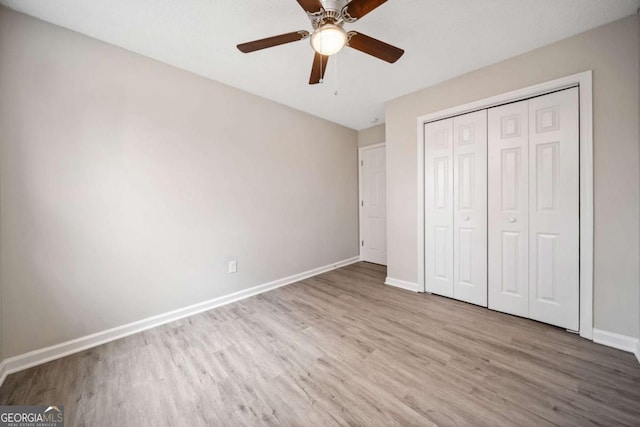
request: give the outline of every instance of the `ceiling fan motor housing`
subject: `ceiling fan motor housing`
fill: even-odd
[[[319,0],[322,4],[325,11],[331,11],[340,13],[344,7],[348,4],[348,0]]]
[[[328,22],[340,25],[345,20],[342,12],[344,8],[349,2],[348,0],[320,0],[324,10],[316,14],[309,14],[313,27],[317,28],[323,24]]]

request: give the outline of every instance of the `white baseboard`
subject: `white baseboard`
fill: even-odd
[[[636,338],[631,337],[597,329],[593,329],[593,342],[621,350],[634,353],[640,363],[640,341]]]
[[[36,350],[6,359],[0,362],[0,387],[7,375],[60,358],[128,336],[180,319],[187,317],[224,305],[231,303],[318,275],[322,273],[358,262],[361,258],[357,256],[327,265],[230,294],[189,306],[120,326],[44,348]]]
[[[410,282],[397,279],[389,277],[385,278],[385,284],[388,285],[407,290],[415,292],[421,292],[422,290],[417,283]]]

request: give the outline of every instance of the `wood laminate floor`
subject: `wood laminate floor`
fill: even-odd
[[[601,346],[557,328],[444,298],[405,291],[383,285],[386,268],[371,264],[359,263],[70,356],[9,376],[0,390],[0,404],[64,404],[67,426],[199,426],[282,425],[297,426],[522,425],[539,426],[640,425],[640,365],[632,354]]]

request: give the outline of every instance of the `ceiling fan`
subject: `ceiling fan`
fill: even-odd
[[[240,44],[236,46],[242,53],[247,53],[309,38],[315,52],[309,84],[317,84],[323,80],[329,56],[334,55],[345,46],[350,47],[393,64],[403,55],[404,51],[396,47],[355,31],[345,31],[342,26],[346,23],[353,23],[386,2],[386,0],[296,0],[307,14],[314,30],[312,34],[304,30],[288,33]]]

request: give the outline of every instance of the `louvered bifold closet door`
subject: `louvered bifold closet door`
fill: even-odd
[[[489,259],[488,274],[489,278],[488,289],[489,308],[527,318],[529,310],[528,265],[529,261],[528,250],[529,174],[528,163],[528,100],[489,109],[488,114],[488,255]]]
[[[453,161],[454,237],[453,241],[454,255],[454,298],[460,300],[487,307],[487,109],[459,116],[453,118],[454,135],[453,148]]]
[[[453,119],[448,119],[425,124],[425,251],[425,288],[427,292],[450,297],[454,296],[453,235]]]

